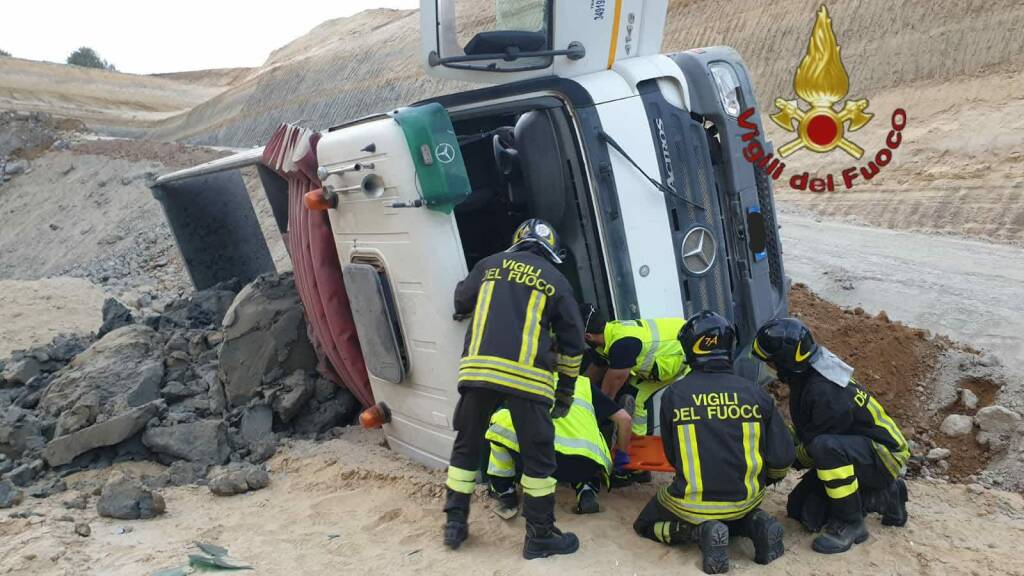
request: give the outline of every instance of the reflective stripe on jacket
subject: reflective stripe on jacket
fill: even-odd
[[[673,482],[657,494],[659,502],[682,519],[695,524],[708,519],[729,520],[740,518],[755,508],[763,500],[768,478],[775,480],[783,478],[796,455],[791,435],[771,396],[753,383],[730,372],[691,371],[687,376],[671,385],[662,396],[660,418],[665,456],[677,471]]]
[[[578,375],[584,347],[582,319],[569,282],[547,259],[530,252],[503,253],[480,259],[467,278],[455,289],[454,304],[456,313],[472,314],[459,371],[459,385],[491,388],[526,397],[554,400],[553,372],[572,379]]]
[[[554,419],[555,437],[555,449],[559,454],[581,456],[591,459],[604,469],[606,474],[611,473],[612,463],[610,451],[599,429],[592,401],[590,379],[581,376],[576,380],[573,404],[565,418]],[[518,453],[520,449],[510,413],[506,408],[494,413],[491,419],[491,425],[486,434],[487,439]]]
[[[621,338],[632,337],[638,338],[642,344],[642,349],[631,372],[643,380],[655,380],[666,384],[674,381],[684,374],[686,369],[684,353],[677,337],[685,322],[683,318],[657,318],[653,319],[612,321],[607,323],[604,331],[605,345],[596,351],[605,357],[609,348]],[[657,366],[657,378],[654,377],[654,366]]]

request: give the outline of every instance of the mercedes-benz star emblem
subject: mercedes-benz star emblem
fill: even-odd
[[[682,264],[687,271],[694,275],[700,275],[705,273],[713,266],[716,255],[716,244],[714,236],[711,231],[703,227],[694,227],[684,237],[681,248]]]
[[[442,142],[435,147],[435,157],[442,163],[447,164],[452,162],[455,158],[455,149],[450,143]]]

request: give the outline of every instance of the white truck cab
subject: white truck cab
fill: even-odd
[[[557,229],[569,254],[562,268],[582,302],[592,302],[614,319],[687,316],[709,308],[736,322],[742,349],[736,369],[758,379],[758,365],[745,354],[758,326],[786,312],[787,290],[770,179],[743,158],[738,115],[757,106],[747,69],[733,49],[717,47],[660,55],[667,0],[421,0],[421,61],[430,76],[486,84],[478,89],[425,100],[405,108],[339,125],[320,134],[315,147],[319,180],[374,402],[386,404],[391,419],[384,426],[391,447],[429,465],[445,466],[454,435],[450,419],[458,399],[457,374],[466,323],[453,320],[452,291],[477,260],[508,247],[514,228],[527,217],[542,217]],[[157,189],[174,228],[173,201],[158,182]],[[187,264],[190,252],[177,227],[175,232]],[[190,175],[162,177],[167,186]],[[748,121],[761,125],[756,109]]]

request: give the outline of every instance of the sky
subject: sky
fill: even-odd
[[[280,2],[224,0],[23,0],[16,2],[4,1],[0,14],[0,48],[19,58],[63,63],[69,54],[81,46],[90,46],[122,72],[143,74],[217,68],[260,66],[273,50],[304,34],[325,20],[352,15],[368,8],[417,8],[420,0],[285,0]]]

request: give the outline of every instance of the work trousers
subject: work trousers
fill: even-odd
[[[571,485],[579,492],[584,485],[588,485],[596,491],[600,488],[603,468],[593,460],[584,456],[560,454],[556,452],[556,469],[553,475],[556,481]],[[495,475],[490,475],[490,483],[495,492],[502,493],[514,486],[515,477],[506,477]],[[510,451],[502,445],[491,442],[491,450],[505,451],[511,453],[518,471],[522,471],[521,457],[516,453]]]
[[[527,522],[547,526],[554,522],[554,502],[556,461],[554,446],[554,427],[550,414],[550,406],[542,399],[533,400],[462,382],[460,399],[455,411],[454,426],[457,433],[450,459],[447,482],[449,497],[445,509],[451,519],[465,521],[469,507],[469,495],[473,493],[491,415],[502,401],[510,413],[521,451],[522,471],[521,483],[526,497],[523,514]]]
[[[697,525],[680,518],[662,505],[656,495],[645,507],[635,521],[633,526],[636,533],[641,536],[664,544],[675,545],[693,542],[692,534],[693,530]],[[756,508],[743,517],[737,520],[721,521],[728,527],[731,537],[749,537],[746,519],[760,509]]]
[[[861,491],[886,490],[890,488],[895,479],[879,458],[877,450],[887,449],[867,437],[856,435],[819,435],[806,445],[807,454],[814,460],[814,468],[807,472],[790,494],[787,503],[787,515],[802,522],[809,530],[818,531],[829,518],[848,522],[858,521],[864,516],[861,497]]]

